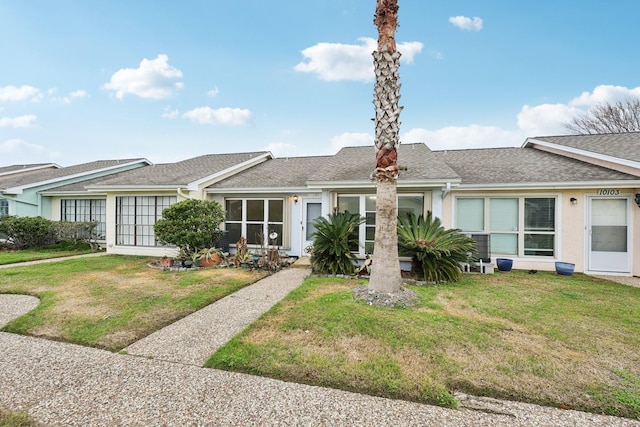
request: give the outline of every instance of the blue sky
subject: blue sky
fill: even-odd
[[[144,157],[158,164],[210,153],[271,150],[277,157],[332,154],[345,145],[373,145],[373,83],[371,52],[375,49],[376,29],[372,21],[376,0],[232,0],[159,0],[0,0],[0,166],[21,163],[54,162],[64,166],[100,159]],[[566,134],[561,123],[599,103],[640,95],[640,56],[638,52],[640,2],[636,0],[560,1],[399,0],[399,28],[396,39],[403,54],[401,66],[401,142],[424,142],[434,150],[522,145],[527,136]]]

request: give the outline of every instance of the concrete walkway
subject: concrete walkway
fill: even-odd
[[[289,268],[267,277],[192,314],[156,332],[124,349],[128,354],[143,356],[165,361],[202,366],[210,355],[257,319],[290,292],[301,284],[311,271],[307,269]]]
[[[415,403],[375,397],[326,388],[289,383],[262,377],[201,368],[207,357],[234,335],[248,325],[302,282],[309,273],[308,269],[287,269],[268,277],[193,314],[128,347],[126,355],[86,347],[0,332],[0,406],[14,411],[25,410],[44,425],[59,426],[388,426],[640,426],[638,421],[521,403],[459,395],[463,409],[453,410]],[[0,295],[0,326],[37,306],[38,301],[30,296]]]

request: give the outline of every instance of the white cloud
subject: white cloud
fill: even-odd
[[[517,123],[519,128],[528,136],[544,136],[566,134],[568,130],[564,127],[564,123],[568,122],[580,112],[580,110],[565,104],[542,104],[532,107],[527,105],[523,106],[520,112],[517,116]]]
[[[377,49],[377,41],[372,38],[360,38],[361,45],[333,43],[320,43],[305,49],[301,52],[305,60],[299,63],[294,67],[295,71],[316,74],[321,80],[330,81],[336,81],[349,80],[367,82],[374,81],[372,52]],[[416,55],[422,51],[423,44],[419,42],[407,42],[398,44],[397,49],[402,53],[401,62],[412,63]]]
[[[630,98],[640,98],[640,87],[630,89],[622,86],[604,85],[599,85],[594,89],[592,93],[584,92],[579,96],[570,101],[569,106],[583,106],[590,107],[607,102],[610,103],[615,103],[619,101],[624,101]]]
[[[450,126],[434,131],[419,128],[414,128],[405,133],[401,138],[401,143],[411,143],[424,142],[433,150],[460,149],[467,149],[489,147],[497,147],[518,146],[523,143],[526,136],[519,132],[509,131],[493,126],[482,126],[473,124],[465,127]]]
[[[449,18],[449,22],[462,30],[471,31],[478,31],[482,30],[483,26],[483,21],[480,17],[475,17],[471,18],[463,16],[455,16]]]
[[[196,123],[203,124],[218,124],[232,126],[243,126],[249,123],[252,116],[252,114],[249,110],[236,108],[225,107],[217,109],[213,109],[209,107],[199,107],[184,113],[182,117],[187,118]]]
[[[0,143],[0,158],[2,158],[4,164],[14,164],[31,163],[43,161],[49,161],[61,158],[61,153],[49,151],[43,146],[26,142],[20,139],[10,139]]]
[[[330,146],[330,153],[333,154],[340,150],[341,148],[351,146],[359,146],[370,145],[374,150],[374,136],[368,133],[357,133],[347,132],[340,135],[336,136],[331,139]]]
[[[37,102],[41,100],[43,96],[40,90],[36,88],[31,86],[25,85],[18,87],[10,85],[4,87],[0,87],[0,101],[30,101]]]
[[[0,117],[0,128],[6,127],[19,128],[27,128],[31,126],[32,122],[38,118],[34,115],[23,115],[16,117],[11,118],[9,117]]]
[[[129,68],[121,69],[112,75],[110,81],[103,86],[105,89],[115,91],[117,99],[123,99],[126,94],[132,94],[142,98],[157,99],[167,98],[173,96],[177,91],[183,87],[183,82],[174,82],[174,80],[182,77],[182,71],[169,65],[168,60],[168,56],[161,54],[157,58],[152,60],[144,59],[140,62],[140,66],[135,69]]]
[[[88,97],[90,95],[84,90],[76,90],[63,97],[54,97],[52,101],[58,102],[64,104],[71,104],[74,100],[80,99]],[[48,94],[53,95],[56,91],[55,87],[54,89],[49,89]]]
[[[179,110],[177,109],[171,109],[171,107],[170,106],[166,106],[162,115],[160,116],[163,118],[174,119],[178,117],[179,117]]]
[[[210,97],[216,97],[219,93],[219,89],[216,87],[215,87],[206,93]]]

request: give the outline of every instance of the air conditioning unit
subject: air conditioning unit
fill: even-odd
[[[485,263],[491,263],[491,257],[490,234],[485,232],[464,232],[464,234],[472,238],[476,242],[477,246],[478,253],[477,255],[478,261],[481,261]]]

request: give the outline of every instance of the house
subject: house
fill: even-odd
[[[514,269],[553,270],[555,261],[574,262],[576,271],[592,274],[640,275],[640,204],[640,133],[619,134],[539,137],[528,138],[521,147],[433,151],[424,144],[402,144],[399,149],[399,162],[403,169],[397,182],[399,212],[423,214],[431,210],[447,228],[457,228],[474,236],[487,236],[492,258],[507,257],[514,260]],[[155,240],[153,225],[165,207],[185,198],[211,199],[220,202],[226,213],[225,228],[232,243],[244,236],[254,248],[263,243],[275,246],[293,256],[304,256],[312,241],[314,219],[337,210],[359,213],[366,219],[358,231],[360,258],[373,251],[375,230],[375,184],[369,179],[374,165],[374,147],[345,147],[333,156],[276,158],[267,152],[214,154],[172,163],[144,166],[103,177],[94,177],[40,189],[38,194],[52,219],[64,219],[64,207],[71,200],[104,199],[105,224],[104,243],[109,253],[157,256],[176,254],[175,248],[164,247]]]
[[[0,168],[0,216],[12,215],[19,216],[40,216],[50,219],[60,219],[68,221],[87,221],[91,220],[99,222],[98,233],[103,232],[105,225],[105,212],[104,198],[99,195],[88,196],[85,191],[80,192],[78,199],[69,199],[60,205],[52,205],[52,198],[47,196],[46,191],[63,186],[98,178],[103,178],[109,175],[133,169],[150,164],[146,159],[124,159],[120,160],[103,160],[67,167],[61,167],[55,164],[21,165]]]

